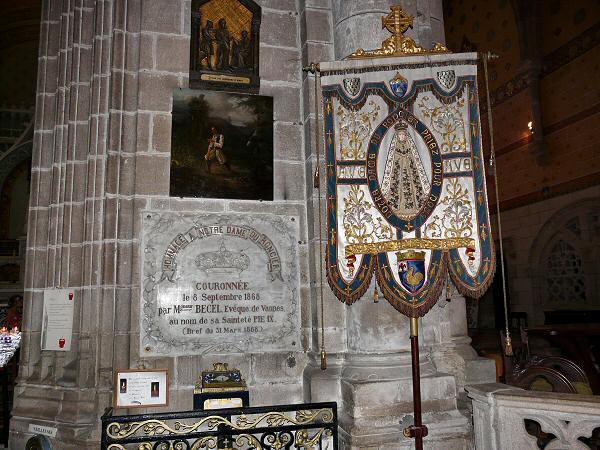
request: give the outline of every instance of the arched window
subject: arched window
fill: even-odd
[[[534,325],[544,323],[548,312],[564,310],[581,311],[600,310],[600,237],[599,227],[600,203],[597,197],[580,200],[556,211],[542,226],[532,244],[529,265],[521,276],[531,279],[532,300],[520,299],[523,304],[531,301],[529,312],[534,319]]]
[[[571,302],[577,303],[586,301],[586,288],[585,275],[582,268],[582,259],[580,255],[574,247],[562,239],[558,239],[551,248],[550,252],[546,260],[547,267],[546,276],[546,282],[548,299],[548,303],[560,303],[567,304]]]

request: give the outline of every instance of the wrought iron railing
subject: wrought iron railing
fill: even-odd
[[[136,415],[113,415],[112,408],[107,409],[102,418],[102,433],[101,450],[193,450],[212,449],[235,450],[289,450],[294,449],[338,450],[337,413],[337,403],[320,403],[198,411]]]

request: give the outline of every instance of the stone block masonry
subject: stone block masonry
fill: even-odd
[[[411,443],[400,436],[399,420],[410,410],[407,321],[383,302],[350,309],[342,305],[326,289],[326,332],[331,369],[322,373],[318,368],[319,338],[319,238],[316,209],[321,202],[311,184],[315,165],[313,77],[302,72],[304,63],[340,59],[358,47],[372,48],[381,44],[380,17],[388,12],[391,0],[261,0],[260,94],[274,97],[274,202],[257,202],[211,199],[182,199],[169,197],[170,146],[172,90],[188,87],[191,1],[187,0],[100,0],[80,3],[49,0],[43,5],[27,251],[23,336],[21,366],[10,429],[10,448],[25,448],[29,423],[38,422],[59,428],[53,446],[62,450],[98,449],[100,416],[112,402],[114,369],[131,368],[168,368],[171,375],[171,410],[191,409],[193,384],[200,372],[218,360],[239,368],[247,378],[253,405],[328,400],[338,400],[346,448],[403,448]],[[139,331],[142,210],[253,213],[298,216],[300,224],[299,255],[301,349],[291,352],[149,358],[139,354]],[[465,352],[452,350],[468,344],[465,328],[452,329],[447,315],[440,313],[426,325],[431,329],[424,345],[425,403],[431,410],[430,421],[440,425],[435,440],[447,438],[458,448],[469,440],[469,426],[456,409],[456,396],[464,381]],[[43,288],[71,287],[77,296],[72,352],[58,354],[40,350]],[[411,0],[402,3],[413,16],[420,12],[416,37],[441,41],[441,0]],[[383,404],[371,410],[364,400],[372,394],[381,399],[391,388],[395,401],[384,424],[381,419],[387,410]],[[446,360],[444,375],[435,366]]]

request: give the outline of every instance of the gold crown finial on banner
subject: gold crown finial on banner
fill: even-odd
[[[385,57],[408,56],[423,54],[428,54],[449,53],[450,51],[443,45],[435,42],[434,49],[428,50],[418,45],[413,39],[404,35],[408,29],[413,27],[414,17],[404,12],[399,4],[391,7],[391,11],[386,17],[382,17],[382,28],[385,28],[393,35],[382,42],[381,48],[373,50],[366,50],[359,48],[347,58],[354,59]]]

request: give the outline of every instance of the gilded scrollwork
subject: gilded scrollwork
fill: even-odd
[[[289,432],[277,432],[273,433],[266,434],[265,440],[269,446],[271,448],[275,450],[280,450],[286,448],[288,448],[293,441],[294,440],[293,435]]]
[[[373,243],[355,244],[346,246],[345,251],[345,255],[374,254],[394,252],[411,249],[430,250],[448,250],[462,248],[469,248],[475,245],[474,239],[470,238],[429,239],[419,238],[406,238],[399,240],[390,240]]]
[[[205,424],[210,431],[214,429],[221,424],[231,426],[235,428],[233,424],[225,418],[218,416],[210,416],[192,424],[187,424],[177,421],[171,426],[162,420],[152,419],[141,422],[122,423],[116,422],[110,423],[107,427],[107,435],[114,439],[124,439],[135,435],[141,430],[143,436],[157,436],[180,435],[199,430]]]
[[[429,50],[420,46],[411,38],[403,34],[407,32],[408,28],[412,28],[414,18],[403,11],[401,6],[397,5],[391,7],[391,11],[387,17],[382,18],[382,25],[393,35],[383,41],[380,49],[370,50],[365,50],[360,48],[349,56],[350,59],[359,59],[381,57],[388,57],[407,56],[423,54],[449,53],[449,50],[443,45],[439,43],[435,43],[433,48]]]
[[[237,436],[235,441],[236,445],[241,448],[245,448],[246,445],[257,450],[264,450],[259,440],[254,436],[250,434],[241,434]]]
[[[245,416],[240,416],[236,421],[236,429],[248,429],[258,427],[261,422],[266,422],[269,427],[278,427],[286,424],[299,425],[306,425],[314,423],[318,420],[329,423],[333,421],[333,412],[329,409],[322,409],[315,411],[298,411],[295,419],[281,412],[270,412],[253,420],[249,419]]]
[[[363,108],[358,110],[346,109],[338,105],[337,114],[340,124],[339,130],[341,159],[346,160],[355,160],[364,159],[366,155],[366,148],[364,143],[371,133],[373,125],[379,114],[381,107],[372,100],[368,102],[368,108]]]
[[[458,98],[456,102],[447,105],[443,104],[437,106],[429,104],[430,98],[424,95],[418,105],[424,117],[429,118],[431,127],[442,136],[442,140],[441,147],[442,153],[450,153],[463,152],[467,151],[465,127],[461,110],[464,105],[464,98]]]
[[[103,419],[103,442],[107,442],[108,450],[213,450],[217,448],[266,450],[282,450],[292,448],[313,449],[315,444],[335,442],[336,436],[327,427],[338,427],[334,409],[325,404],[314,404],[305,409],[291,409],[250,412],[242,411],[223,416],[215,415],[200,417],[166,417],[138,416],[131,422],[120,422],[118,415]],[[321,449],[329,448],[320,446]]]
[[[347,243],[354,244],[372,243],[378,240],[392,239],[392,228],[379,216],[375,220],[370,212],[375,208],[373,204],[367,200],[365,192],[357,185],[352,185],[347,197],[343,199],[344,205],[343,225]]]
[[[473,234],[473,227],[472,214],[473,206],[470,198],[468,189],[461,184],[459,178],[451,178],[445,188],[446,194],[440,201],[440,204],[444,206],[441,214],[436,214],[432,216],[432,221],[425,227],[425,234],[427,238],[437,239],[446,238],[470,238]]]
[[[197,440],[193,445],[191,449],[192,450],[208,449],[212,449],[217,448],[218,442],[216,437],[212,436],[207,436],[209,437],[204,437]]]
[[[327,438],[332,436],[331,430],[326,428],[320,428],[312,437],[307,430],[301,430],[297,433],[296,438],[296,446],[300,449],[311,450],[314,448],[319,448],[318,444],[322,443],[323,437]]]
[[[171,425],[162,420],[154,419],[138,422],[125,423],[113,422],[106,426],[107,435],[112,439],[121,440],[138,435],[151,437],[181,435],[204,430],[216,430],[220,424],[236,430],[248,430],[259,427],[279,427],[285,425],[309,425],[317,422],[322,423],[331,423],[334,419],[331,409],[298,411],[294,418],[281,412],[269,412],[258,417],[249,419],[244,415],[240,416],[233,422],[224,417],[218,416],[210,416],[196,422],[189,424],[177,421]],[[204,448],[216,448],[212,441],[212,437],[207,437],[202,442],[198,441],[194,446],[193,450]],[[147,450],[141,443],[138,450]],[[114,444],[114,450],[121,449],[118,444]]]

